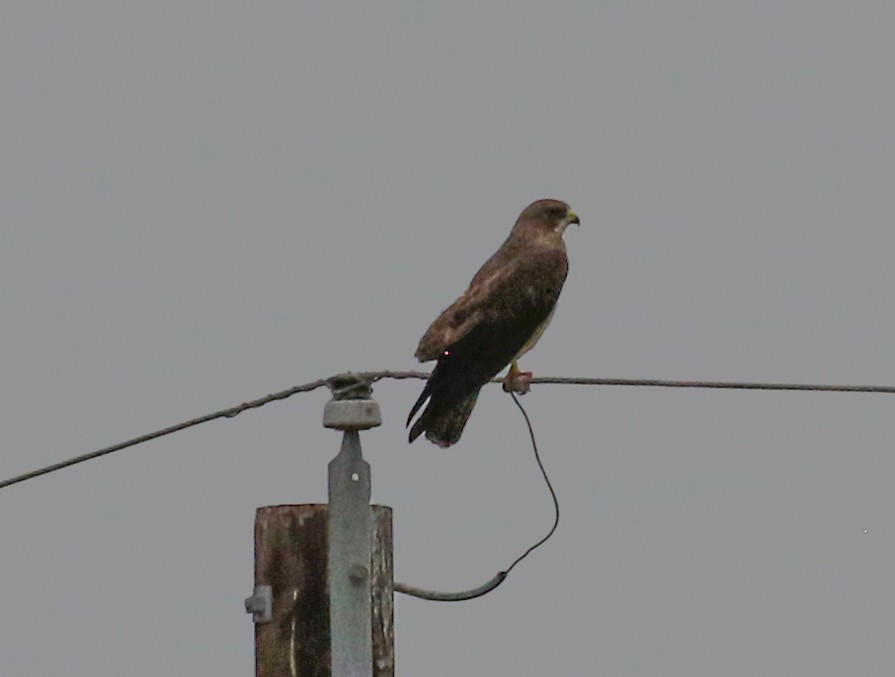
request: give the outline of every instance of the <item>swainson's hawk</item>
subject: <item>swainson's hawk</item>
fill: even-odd
[[[504,383],[504,389],[525,391],[530,373],[520,372],[516,361],[536,344],[551,319],[568,270],[566,250],[562,235],[569,224],[579,224],[579,218],[565,202],[539,199],[522,212],[506,241],[475,275],[466,291],[433,322],[420,341],[415,356],[422,362],[437,360],[437,364],[408,417],[407,426],[428,399],[428,405],[410,429],[409,442],[413,441],[424,432],[429,440],[442,448],[458,442],[481,388],[507,365],[512,365]]]

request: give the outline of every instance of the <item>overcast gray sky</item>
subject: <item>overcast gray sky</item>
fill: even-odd
[[[0,8],[0,315],[4,323],[0,345],[0,476],[9,476],[279,389],[346,370],[411,369],[418,337],[505,237],[520,210],[537,197],[571,202],[583,225],[566,233],[571,269],[555,320],[523,366],[539,374],[895,384],[891,303],[895,161],[895,4],[869,1],[444,3],[152,2],[5,0]],[[398,675],[880,675],[895,665],[892,396],[536,386],[524,399],[565,512],[556,538],[522,564],[499,590],[477,601],[447,606],[398,597],[396,635]],[[326,464],[339,448],[339,435],[320,426],[326,391],[318,391],[0,491],[2,563],[0,642],[4,676],[249,675],[253,668],[253,632],[241,603],[253,586],[252,524],[258,505],[325,501]],[[385,424],[361,437],[373,472],[373,500],[395,508],[395,577],[408,584],[452,590],[484,583],[548,529],[553,515],[518,413],[499,388],[486,389],[457,448],[406,443],[403,421],[422,383],[382,382],[375,389]]]

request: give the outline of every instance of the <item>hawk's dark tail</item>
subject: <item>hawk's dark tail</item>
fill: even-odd
[[[424,432],[427,439],[441,447],[447,447],[454,444],[459,440],[468,419],[475,405],[480,389],[476,389],[473,393],[459,400],[443,400],[433,394],[426,408],[411,428],[408,439],[411,443]],[[429,396],[428,384],[411,411],[408,422]]]

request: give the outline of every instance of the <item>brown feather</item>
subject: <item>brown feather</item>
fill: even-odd
[[[424,431],[428,440],[443,448],[450,446],[458,441],[477,400],[479,389],[472,394],[453,403],[440,400],[430,403],[423,414],[414,424],[409,435],[409,441],[413,442]]]

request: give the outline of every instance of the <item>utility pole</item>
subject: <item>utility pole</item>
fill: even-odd
[[[348,375],[332,382],[333,397],[324,410],[324,426],[344,432],[340,452],[329,464],[329,503],[262,507],[257,510],[255,526],[255,589],[244,605],[255,621],[256,677],[394,677],[394,664],[392,515],[390,507],[370,505],[370,466],[362,457],[359,431],[381,425],[380,411],[369,384]]]

